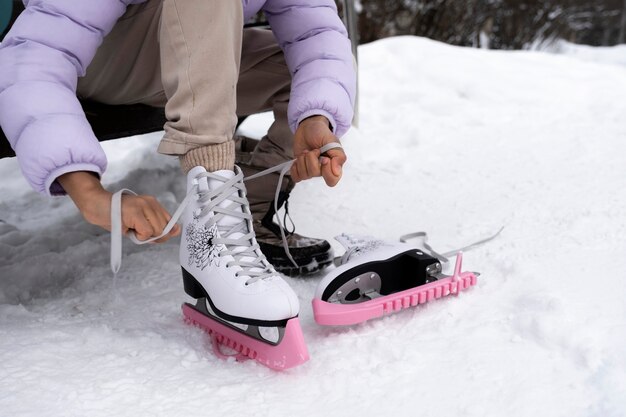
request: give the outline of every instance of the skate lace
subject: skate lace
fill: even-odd
[[[241,268],[242,272],[236,272],[235,276],[244,275],[250,277],[245,284],[251,284],[260,279],[265,279],[277,274],[267,261],[256,241],[252,223],[252,218],[245,195],[245,187],[243,183],[243,173],[239,169],[237,174],[230,179],[208,172],[199,174],[196,179],[206,178],[224,183],[213,190],[203,191],[198,190],[197,185],[189,191],[196,194],[198,202],[202,207],[195,216],[200,219],[212,212],[215,213],[204,224],[207,229],[211,229],[215,224],[220,235],[211,241],[215,245],[224,245],[226,249],[219,252],[219,257],[231,255],[235,261],[227,262],[226,267],[236,266]],[[232,225],[224,225],[219,222],[225,217],[238,218],[242,220]],[[226,200],[232,203],[226,207],[220,207],[220,204]],[[242,236],[234,237],[236,233],[242,233]]]
[[[403,235],[399,238],[400,242],[407,243],[412,240],[417,239],[422,239],[422,246],[425,252],[436,258],[441,262],[447,264],[449,261],[449,257],[453,256],[461,252],[465,252],[485,244],[497,238],[501,234],[505,227],[506,226],[501,226],[499,230],[492,235],[467,245],[456,249],[441,253],[435,250],[428,242],[428,234],[423,231],[411,233]]]
[[[285,229],[288,235],[292,235],[295,233],[296,227],[294,222],[289,212],[289,202],[287,199],[284,204],[284,213],[282,221],[283,221],[283,226]],[[286,226],[287,222],[288,219],[291,224],[291,230],[287,230]]]
[[[284,177],[289,171],[295,160],[291,160],[245,178],[240,169],[233,178],[225,178],[209,172],[199,174],[195,180],[205,177],[224,183],[214,190],[200,191],[196,183],[185,197],[160,235],[143,241],[138,239],[132,230],[128,232],[129,237],[135,244],[142,245],[155,241],[169,234],[193,198],[203,205],[196,217],[201,218],[211,212],[216,213],[204,224],[207,229],[217,225],[220,237],[212,240],[214,245],[222,244],[227,248],[217,256],[231,255],[234,259],[225,266],[239,266],[243,271],[236,274],[250,276],[245,284],[251,284],[260,279],[265,279],[275,275],[275,271],[261,252],[253,230],[252,219],[247,200],[244,196],[245,192],[244,182],[280,171],[279,179],[275,193],[274,208],[277,214],[280,189]],[[122,226],[121,199],[124,194],[138,195],[129,189],[122,189],[112,195],[111,210],[111,246],[110,263],[114,276],[120,270],[122,257]],[[290,253],[283,223],[278,215],[277,217],[284,249],[288,258],[295,266],[299,267]],[[240,218],[241,222],[231,225],[222,225],[218,222],[226,216]],[[340,143],[330,143],[320,148],[320,154],[324,154],[328,150],[341,147]],[[227,200],[233,202],[228,207],[219,207],[219,204]],[[236,238],[232,235],[239,232],[244,234]]]

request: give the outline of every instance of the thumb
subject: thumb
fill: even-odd
[[[322,176],[328,186],[333,187],[338,183],[342,175],[342,167],[347,158],[343,150],[336,148],[325,153],[321,159],[322,167]]]
[[[342,166],[347,162],[347,157],[343,149],[339,148],[335,148],[330,150],[326,153],[330,158],[331,162],[331,168],[332,172],[336,177],[340,177],[342,174]]]

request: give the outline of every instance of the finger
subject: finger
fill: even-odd
[[[169,214],[163,207],[159,206],[160,210],[159,209],[159,214],[161,218],[162,224],[163,225],[159,234],[163,232],[167,226],[171,218]],[[168,234],[169,236],[171,233],[171,229]]]
[[[301,180],[305,180],[310,178],[310,175],[309,175],[307,170],[305,158],[308,151],[304,151],[306,152],[304,153],[298,157],[295,163],[297,165]]]
[[[137,239],[142,240],[146,240],[153,236],[154,231],[151,225],[145,216],[143,210],[137,210],[132,216],[128,224],[128,227],[134,230],[136,235]]]
[[[164,231],[172,217],[168,211],[161,205],[157,199],[152,196],[142,196],[143,198],[148,204],[154,213],[156,220],[150,222],[155,230],[155,236],[161,235]],[[180,234],[180,228],[176,223],[169,232],[168,234],[154,241],[154,243],[162,243],[167,241],[171,238]],[[149,219],[153,218],[151,214],[146,214]]]
[[[324,180],[328,186],[333,187],[338,183],[341,177],[341,173],[339,176],[335,175],[335,174],[332,169],[332,160],[331,162],[324,165],[322,165],[322,176]]]
[[[160,235],[163,231],[167,222],[164,215],[161,212],[161,207],[157,208],[149,207],[144,211],[146,218],[152,227],[153,233],[152,237],[156,237]],[[163,238],[153,241],[156,243],[161,243],[166,241],[170,237],[164,236]]]
[[[178,235],[174,233],[174,231],[178,226],[176,223],[171,230],[164,236],[159,239],[155,240],[155,243],[163,243],[167,241],[171,238]],[[161,232],[159,232],[159,236],[162,233],[167,225],[168,221],[166,219],[164,215],[163,218],[163,227],[161,228]]]
[[[145,240],[153,236],[155,231],[148,219],[150,215],[149,205],[147,201],[141,198],[137,198],[134,202],[134,210],[131,211],[129,221],[126,225],[131,229],[135,229],[135,234],[139,240]]]
[[[162,230],[164,230],[167,225],[170,221],[172,217],[168,211],[162,206],[158,203],[158,210],[162,217],[163,217],[164,225]],[[167,236],[166,240],[172,237],[178,236],[182,230],[178,224],[174,224],[171,229]],[[161,240],[157,240],[156,242],[161,243]]]
[[[299,173],[298,168],[295,162],[294,162],[290,170],[290,174],[293,181],[296,183],[301,181],[301,178]]]
[[[150,223],[153,228],[154,236],[161,234],[165,224],[165,217],[160,214],[158,209],[152,206],[147,206],[149,207],[144,208],[144,216],[148,219]]]
[[[167,236],[168,239],[171,238],[175,237],[180,235],[181,231],[181,228],[179,224],[175,223],[172,227]],[[170,219],[171,221],[171,215],[170,217],[167,221],[168,224]]]
[[[327,152],[327,154],[331,159],[331,164],[332,170],[335,176],[341,177],[342,173],[342,168],[347,160],[347,156],[343,150],[336,148]]]
[[[347,157],[345,153],[342,149],[335,148],[330,150],[324,154],[328,156],[322,157],[327,159],[322,161],[322,176],[328,186],[333,187],[338,183],[342,176],[342,167],[347,160]]]
[[[321,176],[321,164],[319,158],[320,153],[319,150],[314,150],[304,155],[307,171],[310,177],[317,177]]]

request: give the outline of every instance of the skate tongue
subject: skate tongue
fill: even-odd
[[[196,166],[189,171],[187,175],[187,191],[191,190],[196,183],[198,184],[198,189],[201,191],[208,191],[209,188],[207,183],[206,178],[197,178],[197,176],[203,173],[207,172],[205,168],[201,166]]]
[[[226,180],[233,178],[236,174],[234,170],[220,170],[216,171],[210,172],[215,175],[223,178]],[[211,178],[207,178],[209,187],[210,189],[214,189],[217,188],[222,185],[222,182],[219,180]]]

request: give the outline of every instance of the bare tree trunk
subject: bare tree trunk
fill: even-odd
[[[622,10],[620,29],[618,41],[621,44],[626,43],[626,0],[624,0],[624,4]]]

